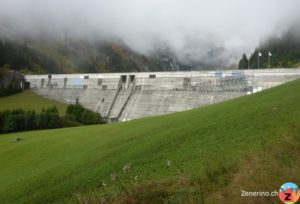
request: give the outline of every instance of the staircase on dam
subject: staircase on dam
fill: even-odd
[[[120,82],[117,90],[116,91],[115,97],[108,112],[107,117],[107,121],[111,123],[112,122],[118,122],[120,117],[128,102],[131,96],[135,86],[135,76],[133,75],[129,75],[129,79],[128,80],[126,75],[120,77]]]

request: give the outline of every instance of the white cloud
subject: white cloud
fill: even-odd
[[[74,38],[79,37],[114,37],[123,39],[127,44],[138,51],[145,52],[158,42],[166,43],[180,55],[184,53],[194,53],[194,59],[205,57],[202,52],[212,45],[221,46],[228,52],[227,56],[231,56],[233,52],[249,52],[257,45],[259,38],[267,36],[273,33],[279,33],[288,27],[290,23],[299,19],[298,10],[300,6],[300,0],[228,0],[224,1],[219,0],[119,0],[35,0],[0,0],[0,36],[23,36],[42,35],[56,37],[66,33]]]

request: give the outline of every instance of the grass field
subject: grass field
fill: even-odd
[[[29,90],[26,90],[21,93],[14,95],[4,97],[0,97],[0,111],[6,110],[10,110],[14,109],[21,108],[25,110],[34,110],[38,112],[40,112],[43,108],[47,108],[51,107],[56,106],[58,110],[61,115],[64,115],[66,110],[67,106],[66,104],[55,101],[48,99],[42,97]]]
[[[101,203],[101,201],[119,203],[280,203],[277,197],[252,198],[240,196],[241,190],[256,191],[271,191],[278,190],[283,183],[290,181],[300,184],[300,163],[299,159],[300,147],[300,82],[299,80],[255,94],[194,110],[168,115],[121,123],[95,126],[89,126],[12,134],[0,136],[0,203]],[[19,137],[23,140],[17,143],[13,142],[15,137]],[[123,170],[125,165],[130,166],[129,172]]]

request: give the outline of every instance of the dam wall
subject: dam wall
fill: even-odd
[[[300,69],[261,69],[259,70],[238,70],[216,71],[167,72],[122,73],[92,74],[71,74],[37,75],[26,75],[25,80],[30,84],[30,88],[38,94],[44,97],[67,103],[74,103],[78,100],[83,106],[101,114],[103,118],[109,122],[125,121],[140,118],[177,112],[191,109],[223,101],[264,90],[284,83],[295,79],[300,78]]]

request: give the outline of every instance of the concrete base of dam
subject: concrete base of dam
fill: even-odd
[[[25,80],[30,83],[30,88],[38,94],[51,99],[68,103],[75,103],[77,99],[83,106],[101,114],[103,118],[109,122],[125,121],[140,118],[177,112],[191,109],[223,101],[264,90],[284,83],[295,79],[300,78],[300,69],[262,69],[258,70],[207,71],[175,72],[122,73],[92,74],[40,75],[26,75]]]

